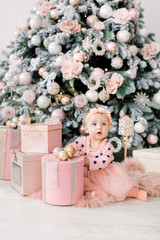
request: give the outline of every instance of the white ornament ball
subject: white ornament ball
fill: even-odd
[[[85,94],[89,102],[97,102],[97,101],[99,97],[99,95],[97,91],[93,90],[88,90]]]
[[[96,21],[98,21],[98,17],[97,16],[93,14],[94,15],[89,15],[86,20],[87,25],[91,27],[93,27]]]
[[[25,85],[27,85],[31,83],[32,79],[32,74],[29,72],[24,72],[20,74],[19,79],[20,84]]]
[[[138,33],[145,38],[149,37],[148,36],[148,32],[146,28],[138,28]]]
[[[41,40],[40,36],[36,35],[33,35],[31,39],[31,41],[32,45],[37,46],[39,46],[41,44]]]
[[[113,12],[112,8],[107,4],[104,5],[100,8],[99,13],[102,18],[106,19],[112,16],[112,12]]]
[[[12,120],[12,122],[16,123],[17,125],[18,123],[18,119],[19,121],[18,117],[14,117]]]
[[[59,93],[60,89],[60,88],[59,84],[53,81],[54,82],[47,83],[47,90],[50,95],[55,95]]]
[[[58,156],[58,154],[61,150],[61,148],[57,147],[53,149],[53,153],[57,158]]]
[[[8,82],[9,80],[11,76],[11,75],[8,71],[7,73],[6,71],[5,78]]]
[[[153,97],[154,104],[155,103],[159,105],[160,105],[160,91],[156,93]]]
[[[116,69],[118,69],[122,68],[123,64],[123,60],[119,57],[114,57],[116,58],[113,58],[111,62],[111,66]]]
[[[48,108],[50,106],[51,102],[51,101],[47,96],[43,95],[41,95],[37,100],[37,104],[39,108],[44,109]]]
[[[147,137],[147,141],[148,143],[153,145],[157,143],[158,141],[158,136],[153,134],[149,134]]]
[[[11,128],[16,128],[18,123],[12,122],[11,124]]]
[[[134,131],[137,133],[143,133],[145,130],[145,126],[143,125],[139,122],[138,122],[134,124]]]
[[[54,43],[56,42],[51,42],[48,47],[48,49],[49,53],[55,55],[61,52],[62,50],[62,46],[58,44]]]
[[[62,67],[60,66],[62,66],[64,61],[65,61],[65,56],[61,55],[62,56],[58,56],[56,59],[55,65]]]
[[[41,26],[41,22],[42,22],[40,18],[37,16],[33,16],[35,17],[31,18],[30,23],[29,23],[32,30],[38,30]]]
[[[131,34],[126,30],[121,30],[117,32],[116,36],[118,41],[124,43],[129,41],[130,37]]]

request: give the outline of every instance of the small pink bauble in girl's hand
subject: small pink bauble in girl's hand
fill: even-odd
[[[69,157],[67,152],[65,150],[61,150],[58,154],[58,158],[62,161],[66,161],[68,158]]]
[[[61,150],[61,148],[57,147],[53,149],[53,153],[57,158],[58,156],[58,154]]]
[[[158,141],[158,136],[153,134],[149,134],[147,138],[147,141],[148,143],[153,145],[157,143]]]

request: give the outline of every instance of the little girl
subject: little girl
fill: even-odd
[[[84,116],[84,120],[85,130],[88,136],[79,137],[74,143],[68,144],[74,147],[76,152],[78,152],[78,155],[83,154],[85,157],[85,184],[84,186],[85,192],[91,192],[92,196],[106,198],[111,197],[114,203],[116,201],[121,201],[129,197],[136,198],[143,201],[147,201],[147,194],[145,191],[138,189],[138,183],[136,178],[129,177],[125,169],[117,162],[111,162],[114,158],[112,154],[114,149],[112,145],[106,138],[109,129],[111,125],[111,117],[110,112],[101,108],[93,108],[86,112]]]

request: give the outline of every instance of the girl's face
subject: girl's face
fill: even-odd
[[[86,134],[87,132],[90,136],[92,138],[96,140],[102,140],[107,136],[108,132],[108,120],[105,114],[98,113],[96,114],[90,114],[87,118],[86,125],[85,123],[85,128]]]

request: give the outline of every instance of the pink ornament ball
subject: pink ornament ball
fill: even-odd
[[[40,76],[44,76],[43,75],[45,71],[45,67],[41,67],[41,69],[40,67],[38,73]]]
[[[157,143],[158,141],[158,136],[153,134],[149,134],[147,138],[147,141],[148,143],[153,145]]]
[[[65,96],[61,99],[61,103],[64,105],[65,105],[69,104],[70,100],[70,97],[69,96]]]
[[[129,9],[130,19],[132,21],[137,21],[139,17],[139,11],[135,8],[131,8]]]
[[[87,17],[86,22],[88,26],[93,27],[96,21],[98,21],[98,17],[95,15],[91,15]]]
[[[91,74],[91,78],[95,79],[96,80],[101,80],[104,76],[104,71],[100,68],[94,68],[93,72]]]
[[[114,53],[116,51],[117,47],[116,43],[111,41],[112,42],[109,42],[105,44],[106,50],[110,53]]]
[[[61,120],[59,121],[63,121],[65,118],[65,114],[63,110],[59,109],[55,109],[55,111],[54,109],[51,115],[52,118],[57,117]]]
[[[59,14],[58,9],[54,8],[56,9],[51,10],[50,15],[51,19],[56,20],[59,18]]]
[[[29,23],[32,30],[38,30],[40,28],[41,24],[41,19],[37,16],[33,16],[35,17],[31,18],[30,23]]]
[[[20,74],[19,79],[20,84],[25,85],[27,85],[31,83],[32,79],[32,74],[28,72],[24,72]]]
[[[57,158],[58,156],[58,154],[61,150],[61,148],[57,147],[53,149],[53,153]]]

